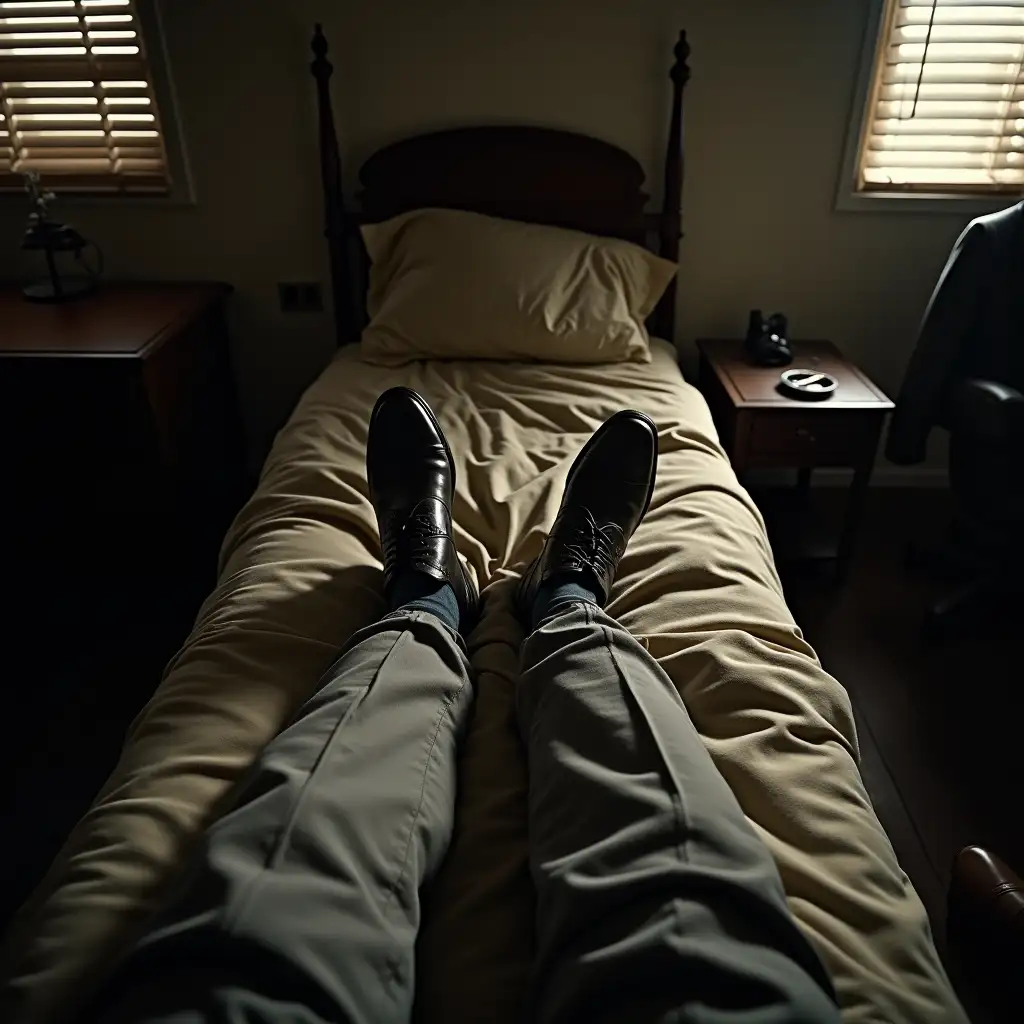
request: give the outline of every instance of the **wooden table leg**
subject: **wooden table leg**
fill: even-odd
[[[848,495],[845,516],[838,547],[836,566],[838,578],[842,581],[847,577],[858,531],[863,515],[873,464],[869,462],[856,467]]]

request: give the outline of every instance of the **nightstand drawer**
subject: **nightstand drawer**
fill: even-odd
[[[876,445],[881,416],[873,412],[807,409],[807,411],[776,410],[759,412],[754,415],[750,433],[749,450],[753,459],[762,462],[810,465],[849,465],[865,458],[865,448]]]

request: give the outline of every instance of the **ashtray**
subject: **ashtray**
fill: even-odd
[[[806,401],[815,401],[829,398],[837,389],[838,381],[828,373],[804,368],[792,368],[781,373],[778,389],[788,397]]]

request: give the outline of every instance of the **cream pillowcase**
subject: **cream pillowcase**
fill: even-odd
[[[422,358],[525,360],[573,363],[650,362],[649,339],[643,323],[673,278],[678,266],[628,242],[564,229],[499,219],[457,210],[422,209],[361,229],[371,261],[368,312],[372,320],[362,335],[361,350],[366,360],[392,366]]]

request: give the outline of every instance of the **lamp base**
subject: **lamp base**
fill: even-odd
[[[59,292],[51,279],[39,279],[27,282],[22,287],[22,292],[25,298],[32,302],[52,304],[70,301],[83,297],[93,292],[96,288],[96,279],[88,277],[61,278]]]

